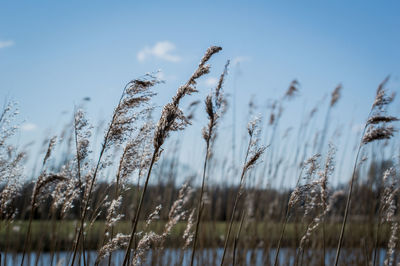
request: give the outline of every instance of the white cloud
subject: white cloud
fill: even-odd
[[[10,47],[14,45],[15,44],[14,41],[10,40],[6,40],[8,41],[0,41],[0,49],[3,48]]]
[[[211,87],[215,87],[218,83],[219,79],[215,77],[208,77],[205,81],[206,86]]]
[[[24,131],[33,131],[37,129],[37,125],[32,123],[28,123],[30,122],[26,123],[25,123],[21,125],[21,130]]]
[[[235,57],[232,61],[232,64],[235,65],[239,63],[250,61],[252,59],[248,56],[239,56]]]
[[[181,57],[178,56],[171,53],[172,52],[173,52],[176,48],[174,44],[168,41],[160,41],[162,42],[157,42],[153,47],[149,47],[147,46],[140,51],[139,51],[137,55],[137,59],[140,61],[144,61],[149,57],[153,57],[171,62],[177,62],[181,60]]]

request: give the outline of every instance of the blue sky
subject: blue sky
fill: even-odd
[[[301,85],[300,99],[289,107],[287,113],[300,113],[305,105],[310,107],[340,83],[344,84],[343,96],[333,115],[336,123],[348,124],[351,119],[361,124],[369,110],[377,86],[387,75],[391,75],[390,88],[396,90],[400,87],[400,15],[400,3],[396,1],[315,1],[268,2],[262,1],[112,1],[57,1],[0,1],[0,99],[13,99],[19,101],[21,117],[25,120],[19,137],[21,142],[42,138],[47,134],[54,133],[84,96],[92,97],[88,109],[94,121],[108,118],[119,97],[122,87],[128,80],[159,69],[166,84],[158,87],[155,104],[160,107],[167,102],[177,89],[190,75],[206,48],[211,45],[220,45],[224,50],[212,60],[212,73],[199,83],[199,99],[203,98],[210,90],[215,79],[222,70],[226,60],[231,59],[235,63],[240,62],[241,75],[237,77],[237,107],[239,124],[246,120],[248,100],[254,95],[259,106],[265,105],[267,99],[280,97],[294,78],[298,79]],[[231,73],[226,83],[226,91],[231,94],[233,86],[233,74],[238,66],[232,63]],[[202,126],[200,117],[198,126],[192,129],[193,135],[188,134],[190,139],[195,139],[195,132]],[[297,119],[288,117],[286,124],[294,123]],[[398,104],[394,111],[400,112]],[[200,141],[197,148],[203,148]]]

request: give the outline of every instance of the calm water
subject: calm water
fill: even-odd
[[[191,251],[187,250],[183,252],[179,249],[166,249],[161,252],[159,251],[155,252],[149,251],[147,255],[147,260],[143,265],[186,265],[190,264]],[[33,266],[36,265],[55,265],[60,266],[65,265],[69,265],[68,263],[71,258],[71,252],[60,252],[51,257],[51,253],[41,253],[38,260],[36,254],[32,253],[26,256],[25,261],[25,265]],[[263,249],[248,250],[246,254],[238,254],[242,259],[246,255],[246,265],[265,265],[269,262],[273,264],[276,249],[272,249],[267,255]],[[196,265],[219,265],[223,249],[219,248],[217,249],[207,249],[196,251],[198,262]],[[295,250],[290,248],[284,248],[280,250],[279,259],[282,265],[293,265]],[[9,266],[20,265],[22,256],[20,253],[8,254],[5,258],[4,253],[1,253],[2,261],[1,265],[5,265]],[[347,262],[342,265],[352,264],[357,264],[357,257],[363,257],[360,250],[356,250],[351,252],[344,250],[342,256],[343,262]],[[124,250],[113,252],[112,261],[113,265],[121,265],[124,257]],[[326,265],[332,265],[335,254],[335,249],[329,249],[326,253]],[[97,255],[97,251],[88,251],[85,255],[89,262],[89,265],[93,265]],[[383,265],[386,252],[383,248],[378,251],[379,259],[379,265]],[[316,259],[311,251],[303,256],[307,262],[307,255],[309,259]],[[105,261],[100,265],[108,265]],[[79,265],[84,265],[82,261]]]

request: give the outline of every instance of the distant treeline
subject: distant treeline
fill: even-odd
[[[293,190],[248,188],[247,193],[247,202],[239,202],[241,207],[251,208],[252,219],[259,221],[266,220],[279,223],[284,217],[287,207],[287,203]],[[379,197],[382,192],[382,169],[389,168],[389,162],[373,162],[369,167],[368,178],[359,183],[354,192],[354,198],[357,203],[352,208],[353,218],[367,223],[377,210]],[[238,191],[238,187],[221,184],[208,186],[207,193],[206,207],[202,218],[206,221],[225,221],[229,220],[234,202],[234,197]],[[142,219],[148,216],[158,204],[163,204],[159,216],[159,220],[168,220],[168,213],[179,192],[180,187],[171,181],[170,183],[160,183],[156,185],[149,185],[147,194],[143,203],[144,211]],[[93,190],[93,199],[90,203],[90,209],[99,211],[97,219],[102,220],[106,219],[108,205],[104,204],[107,198],[112,198],[115,190],[115,183],[99,182]],[[13,219],[22,220],[29,219],[30,205],[34,184],[30,182],[24,184],[20,192],[9,206],[10,210],[17,210]],[[131,220],[137,207],[139,194],[137,185],[129,184],[123,194],[124,199],[121,203],[120,212],[123,216],[122,220]],[[345,193],[341,193],[343,187],[338,187],[330,194],[337,194],[333,208],[327,215],[328,219],[339,220],[345,207]],[[35,210],[34,219],[46,220],[52,217],[52,198],[49,194]],[[79,219],[80,201],[73,201],[73,207],[65,218],[72,220]],[[192,192],[196,196],[201,188],[193,187]],[[55,216],[60,220],[59,210],[55,210]],[[297,220],[303,217],[292,214]]]

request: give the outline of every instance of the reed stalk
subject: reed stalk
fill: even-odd
[[[341,229],[340,235],[336,252],[335,261],[334,265],[337,266],[339,259],[343,241],[346,224],[350,207],[353,189],[360,152],[363,145],[376,141],[376,140],[389,139],[392,137],[395,130],[392,126],[387,126],[387,122],[388,123],[399,120],[395,117],[387,116],[385,114],[385,109],[393,100],[395,96],[387,96],[384,87],[390,77],[387,77],[378,87],[376,95],[375,100],[370,111],[365,124],[358,147],[357,153],[355,161],[353,168],[351,180],[349,186],[349,192],[347,197],[345,211]],[[377,128],[376,125],[381,125]]]
[[[72,257],[71,266],[73,266],[75,261],[79,245],[83,234],[84,226],[84,222],[86,218],[88,207],[92,192],[94,184],[95,183],[100,164],[104,153],[107,147],[109,139],[115,120],[118,112],[114,111],[110,124],[105,135],[104,139],[96,165],[94,172],[90,181],[89,189],[83,204],[83,212],[80,219],[79,226],[73,248],[73,253]],[[121,105],[126,90],[131,83],[132,82],[128,82],[124,88],[121,96],[118,103],[117,108]]]

